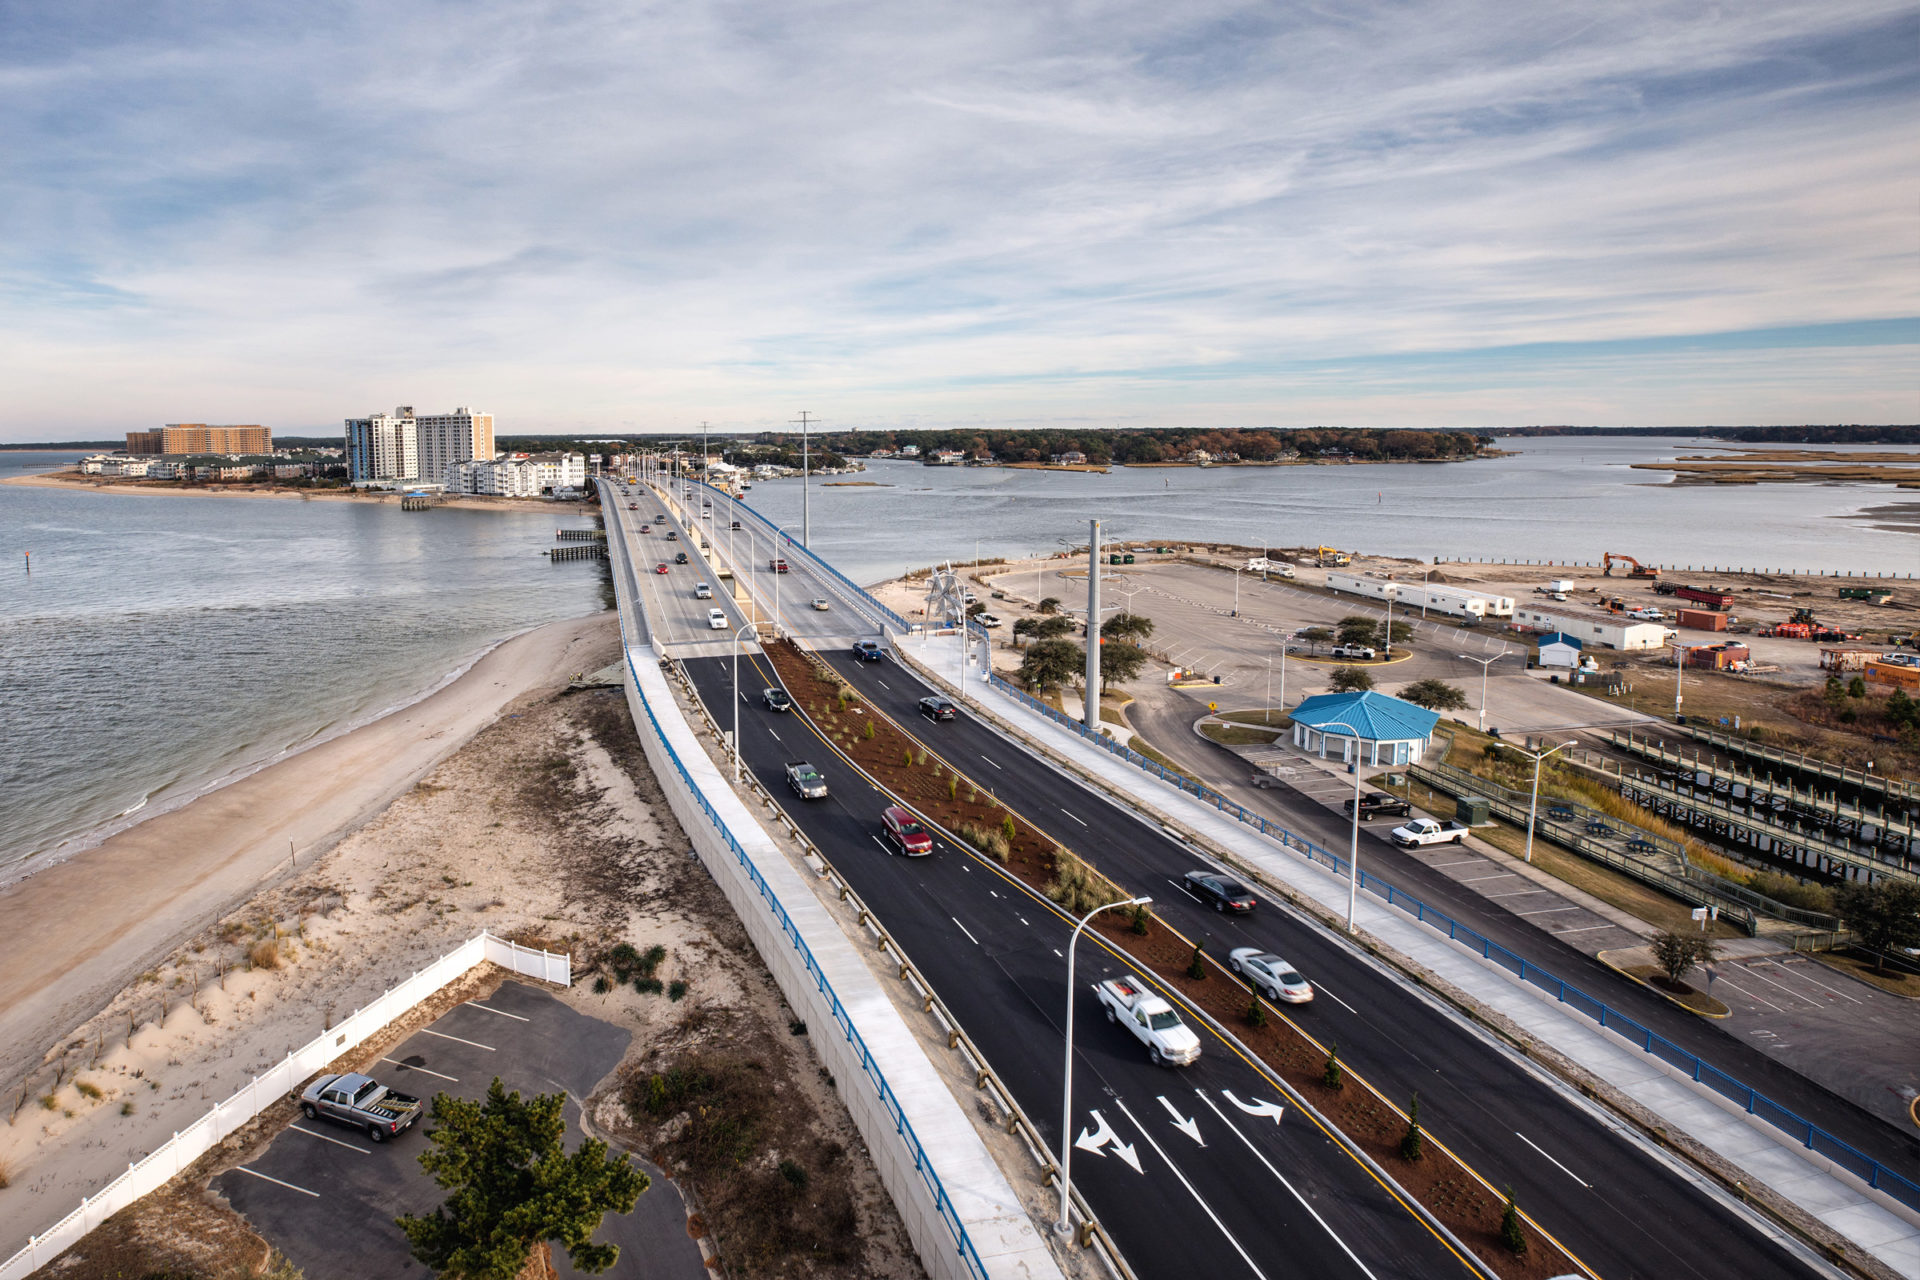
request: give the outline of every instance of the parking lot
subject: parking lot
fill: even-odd
[[[222,1195],[312,1280],[343,1280],[429,1274],[411,1255],[396,1216],[431,1212],[446,1195],[417,1163],[431,1121],[425,1116],[413,1128],[382,1144],[372,1143],[364,1133],[321,1120],[296,1119],[250,1164],[227,1171],[213,1181]],[[429,1103],[436,1092],[474,1099],[483,1098],[495,1075],[522,1095],[565,1091],[570,1150],[582,1140],[579,1102],[620,1062],[630,1040],[626,1030],[581,1014],[537,986],[509,981],[484,1002],[463,1002],[383,1056],[368,1072],[383,1084]],[[684,1207],[676,1191],[651,1166],[643,1166],[654,1182],[630,1214],[606,1219],[595,1239],[619,1245],[623,1254],[611,1275],[646,1275],[690,1280],[708,1275],[698,1245],[688,1234]],[[577,1275],[558,1251],[554,1260],[562,1276]]]

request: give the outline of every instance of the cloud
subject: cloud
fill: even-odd
[[[1920,417],[1911,343],[1801,346],[1817,330],[1915,314],[1913,119],[1920,12],[1908,3],[1571,5],[1531,13],[1487,0],[1281,8],[1232,4],[922,7],[850,4],[348,3],[289,11],[187,4],[26,6],[0,3],[0,379],[0,439],[107,430],[180,416],[319,426],[382,402],[486,404],[514,428],[783,422],[802,399],[837,420],[1086,420],[1415,422],[1539,405],[1521,420],[1760,421]],[[1578,344],[1668,342],[1593,372]],[[1762,333],[1775,345],[1700,352],[1700,335]]]

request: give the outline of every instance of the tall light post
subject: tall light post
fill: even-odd
[[[1101,675],[1100,652],[1100,520],[1089,520],[1089,555],[1088,592],[1084,724],[1090,736],[1097,736],[1100,730],[1099,712]]]
[[[1337,725],[1346,729],[1353,742],[1351,768],[1354,778],[1354,791],[1352,803],[1349,863],[1349,896],[1346,927],[1350,934],[1355,931],[1358,883],[1358,839],[1360,820],[1361,777],[1360,772],[1361,738],[1356,728],[1344,721],[1331,721],[1317,727],[1323,738],[1323,750],[1328,725]]]
[[[1391,660],[1392,630],[1392,610],[1395,598],[1395,593],[1389,593],[1386,598],[1386,620],[1383,635],[1383,660]]]
[[[1272,687],[1273,671],[1272,658],[1270,654],[1266,658],[1267,672],[1266,699],[1263,711],[1263,725],[1270,725],[1272,708]],[[1284,659],[1284,644],[1283,646],[1283,661]]]
[[[809,430],[812,420],[809,411],[802,411],[798,422],[802,426],[803,444],[803,524],[801,544],[810,548],[810,528],[809,487],[810,463]]]
[[[1056,1233],[1065,1237],[1071,1230],[1069,1219],[1070,1191],[1070,1164],[1072,1144],[1072,1124],[1073,1012],[1075,985],[1075,958],[1078,937],[1094,916],[1109,909],[1128,906],[1143,907],[1151,905],[1152,897],[1142,896],[1106,904],[1095,908],[1080,919],[1071,936],[1068,949],[1067,1002],[1065,1029],[1065,1067],[1063,1075],[1063,1108],[1060,1140],[1061,1154],[1061,1186],[1059,1219],[1055,1226]]]
[[[1540,753],[1515,747],[1533,759],[1534,765],[1531,798],[1525,850],[1525,861],[1531,864],[1537,811],[1538,793],[1542,762],[1553,754],[1577,745],[1576,741],[1570,740]]]
[[[734,781],[736,785],[741,781],[741,744],[739,724],[740,714],[739,662],[740,648],[746,632],[757,626],[750,620],[742,623],[735,631],[735,647],[733,655],[733,712],[734,726],[733,731]]]
[[[1496,661],[1505,656],[1504,652],[1483,659],[1464,654],[1456,654],[1461,659],[1480,663],[1483,668],[1483,682],[1478,713],[1478,727],[1481,732],[1485,732],[1485,707],[1488,673],[1491,662]]]
[[[1234,603],[1231,616],[1235,617],[1239,617],[1239,580],[1241,571],[1239,567],[1235,567],[1233,571],[1234,577]]]

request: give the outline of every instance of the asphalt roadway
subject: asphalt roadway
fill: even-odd
[[[371,1143],[365,1134],[328,1121],[297,1118],[255,1160],[213,1179],[222,1196],[311,1280],[342,1280],[427,1274],[394,1221],[399,1214],[429,1214],[446,1196],[417,1163],[431,1119],[424,1116],[411,1129],[382,1144]],[[619,1062],[631,1037],[627,1031],[572,1009],[536,986],[509,981],[485,1001],[460,1004],[387,1054],[369,1074],[400,1092],[412,1093],[428,1103],[438,1091],[473,1100],[484,1097],[495,1075],[521,1094],[565,1091],[569,1150],[581,1142],[579,1103]],[[684,1203],[657,1170],[642,1163],[653,1182],[630,1214],[606,1217],[594,1239],[621,1247],[621,1259],[612,1274],[692,1280],[708,1276],[698,1244],[688,1236]],[[558,1250],[554,1258],[561,1277],[579,1276]]]
[[[1297,1019],[1393,1098],[1420,1094],[1423,1123],[1495,1185],[1513,1185],[1522,1208],[1595,1274],[1608,1277],[1701,1275],[1805,1276],[1809,1270],[1714,1198],[1436,1008],[1398,979],[1351,952],[1318,926],[1269,901],[1248,917],[1221,917],[1186,899],[1175,881],[1201,861],[1161,832],[1048,768],[968,716],[935,726],[917,717],[918,679],[896,663],[861,664],[838,652],[828,659],[888,715],[1021,814],[1128,886],[1153,894],[1161,916],[1220,955],[1237,945],[1257,945],[1293,960],[1321,994]],[[875,837],[885,799],[796,717],[764,712],[756,694],[773,676],[758,659],[751,682],[743,670],[742,757],[772,793],[784,796],[783,762],[804,757],[826,773],[833,795],[788,810],[887,924],[1028,1110],[1057,1145],[1063,960],[1054,953],[1065,929],[1050,905],[1012,884],[993,864],[943,844],[931,860],[891,859]],[[1185,1102],[1191,1089],[1259,1089],[1259,1073],[1213,1040],[1199,1064],[1178,1076],[1149,1067],[1132,1039],[1106,1025],[1083,999],[1076,1024],[1076,1098],[1106,1101],[1151,1125],[1195,1185],[1264,1189],[1243,1216],[1207,1195],[1216,1222],[1170,1230],[1168,1215],[1193,1218],[1157,1163],[1145,1181],[1115,1161],[1080,1160],[1075,1175],[1126,1255],[1144,1275],[1172,1274],[1213,1263],[1207,1274],[1238,1274],[1232,1255],[1242,1248],[1260,1274],[1281,1274],[1327,1236],[1295,1229],[1274,1236],[1271,1176],[1238,1145],[1211,1137],[1204,1151],[1189,1151],[1156,1097]],[[1322,1139],[1313,1163],[1269,1157],[1308,1193],[1339,1235],[1374,1274],[1443,1274],[1407,1245],[1409,1217],[1375,1188],[1354,1185],[1351,1162]],[[731,676],[724,662],[698,659],[685,665],[711,710],[730,712]],[[1088,982],[1119,966],[1090,948],[1081,959]],[[1082,1106],[1075,1123],[1093,1124]]]

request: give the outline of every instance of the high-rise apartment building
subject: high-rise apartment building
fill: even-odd
[[[345,454],[351,483],[359,487],[416,481],[420,478],[416,424],[410,407],[403,406],[393,414],[373,414],[366,418],[345,420]]]
[[[494,457],[493,416],[464,406],[446,414],[417,415],[411,406],[398,406],[393,414],[377,414],[361,419],[346,419],[346,449],[350,478],[356,484],[414,482],[425,485],[447,485],[449,473],[461,463]]]
[[[271,454],[273,448],[270,429],[260,425],[214,425],[194,424],[167,424],[158,431],[128,432],[126,449],[129,454],[145,455],[184,456],[220,454],[255,455]]]
[[[461,462],[491,459],[494,455],[493,419],[491,414],[477,412],[470,407],[457,407],[451,414],[422,415],[415,417],[420,462],[419,479],[427,483],[447,484],[449,470]]]

